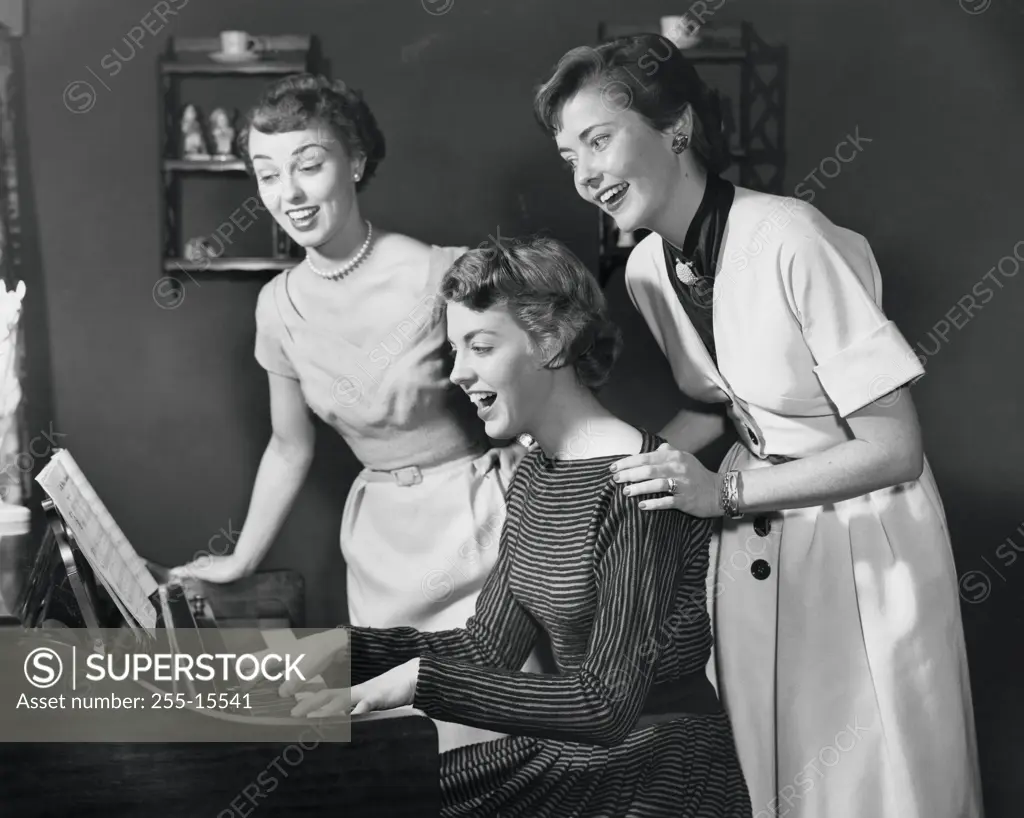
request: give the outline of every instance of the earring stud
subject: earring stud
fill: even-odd
[[[672,149],[675,154],[680,154],[688,147],[689,141],[689,136],[682,134],[677,134],[672,141]]]

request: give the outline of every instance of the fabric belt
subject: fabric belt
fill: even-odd
[[[359,476],[369,482],[389,482],[405,487],[413,486],[422,482],[424,478],[432,475],[472,461],[484,454],[486,448],[480,448],[460,457],[431,466],[423,467],[412,465],[390,470],[378,470],[365,467]]]

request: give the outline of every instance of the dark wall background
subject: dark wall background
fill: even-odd
[[[531,121],[531,90],[565,49],[594,39],[598,20],[651,21],[686,8],[657,0],[456,0],[445,15],[438,0],[191,0],[112,74],[111,52],[132,53],[124,38],[154,6],[149,0],[34,0],[24,47],[27,217],[41,263],[29,283],[30,313],[29,344],[52,358],[52,393],[32,396],[39,425],[51,420],[140,554],[170,565],[185,561],[221,530],[239,529],[269,429],[266,377],[252,357],[255,300],[262,280],[196,279],[176,309],[161,309],[152,294],[160,273],[159,97],[155,58],[171,35],[207,36],[231,27],[258,34],[313,33],[319,38],[332,72],[364,90],[388,138],[388,157],[364,198],[369,218],[437,244],[476,244],[500,229],[504,236],[543,229],[564,240],[590,264],[596,261],[596,214],[578,199],[549,142]],[[912,343],[928,349],[928,376],[914,388],[929,456],[942,491],[962,575],[964,608],[991,814],[1018,797],[1022,750],[1012,739],[1021,711],[1007,656],[1019,656],[1024,602],[1024,522],[1019,475],[1024,449],[1019,420],[1024,387],[1019,366],[1024,275],[998,279],[1004,287],[965,324],[962,312],[937,349],[933,331],[960,299],[1023,238],[1020,136],[1024,128],[1024,7],[1010,0],[883,1],[879,0],[730,0],[712,18],[723,25],[749,19],[767,41],[790,47],[787,192],[792,190],[849,133],[872,140],[814,200],[831,219],[869,236],[884,273],[886,308]],[[310,625],[327,625],[344,618],[343,566],[336,541],[343,497],[358,464],[333,435],[321,434],[315,470],[265,567],[298,567],[308,581]],[[633,420],[656,428],[679,403],[658,353],[627,305],[618,279],[608,288],[630,342],[607,401]],[[255,189],[250,181],[190,182],[189,234],[215,230]],[[250,81],[196,80],[185,98],[244,107],[258,90]],[[96,98],[88,111],[74,114],[64,102],[70,82],[92,82]],[[77,86],[70,107],[81,107],[83,87]]]

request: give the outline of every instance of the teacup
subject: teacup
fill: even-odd
[[[239,55],[248,54],[257,50],[257,40],[244,31],[222,31],[220,35],[221,49],[222,53],[229,55]]]
[[[660,18],[660,24],[661,34],[675,44],[678,48],[682,49],[694,46],[700,41],[701,24],[691,16],[687,14],[680,15],[664,16]]]

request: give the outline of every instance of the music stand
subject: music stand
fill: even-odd
[[[95,577],[87,560],[80,550],[71,531],[51,499],[47,497],[42,502],[46,525],[43,541],[36,558],[31,575],[16,605],[19,617],[26,628],[38,628],[52,618],[69,627],[83,626],[88,632],[97,650],[103,654],[104,644]],[[60,616],[78,620],[64,623]],[[72,593],[69,599],[66,590],[69,586]]]

